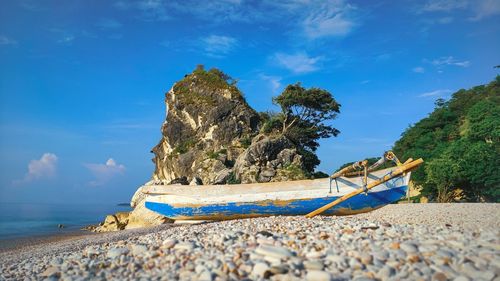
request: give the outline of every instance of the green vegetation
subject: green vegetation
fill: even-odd
[[[245,149],[249,147],[251,145],[252,139],[251,137],[247,136],[246,137],[242,137],[240,140],[241,147]]]
[[[236,88],[237,81],[221,71],[217,68],[213,68],[207,71],[204,69],[203,65],[198,65],[192,74],[187,75],[180,81],[174,85],[174,91],[178,94],[178,98],[182,101],[183,104],[204,105],[214,106],[217,104],[217,100],[212,96],[208,94],[206,95],[200,94],[199,91],[194,91],[190,90],[191,85],[195,83],[208,89],[217,90],[223,89],[228,90],[232,93],[233,97],[243,100],[243,96],[237,87]]]
[[[261,118],[263,122],[261,129],[262,132],[268,134],[278,133],[285,136],[297,146],[299,152],[303,157],[305,171],[310,174],[320,162],[315,152],[319,145],[318,140],[321,138],[327,138],[338,135],[339,131],[326,122],[335,119],[340,110],[340,105],[336,102],[331,93],[325,90],[317,88],[304,89],[299,82],[295,84],[288,85],[282,93],[273,99],[274,103],[280,106],[282,112],[278,113],[261,113]]]
[[[211,151],[207,152],[207,154],[208,158],[213,159],[217,159],[221,154],[225,154],[227,153],[227,149],[222,149],[218,151]]]
[[[449,101],[437,100],[435,110],[428,116],[407,129],[402,135],[401,139],[395,143],[394,152],[404,160],[410,157],[417,158],[421,157],[427,162],[413,173],[412,180],[422,188],[422,194],[437,202],[448,202],[454,200],[458,193],[465,201],[483,201],[500,202],[500,75],[495,80],[487,85],[478,86],[468,90],[461,90],[455,93]]]
[[[233,172],[232,171],[226,181],[226,183],[230,185],[233,184],[240,184],[241,182],[241,180],[239,179],[237,179],[236,174]]]
[[[195,140],[191,139],[189,139],[185,141],[181,143],[180,143],[173,149],[172,154],[173,155],[180,155],[188,152],[190,148],[194,147],[196,144]]]

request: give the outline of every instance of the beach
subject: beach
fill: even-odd
[[[204,223],[192,225],[182,224],[168,224],[155,227],[108,233],[72,235],[0,248],[1,280],[36,280],[40,279],[57,280],[130,280],[134,279],[157,280],[324,280],[500,280],[500,204],[464,203],[460,204],[393,204],[366,214],[338,217],[316,217],[312,219],[301,217],[272,217]]]

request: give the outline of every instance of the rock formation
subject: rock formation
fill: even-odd
[[[166,119],[161,128],[162,136],[158,144],[153,148],[155,169],[150,182],[144,185],[159,184],[163,185],[174,184],[222,184],[280,181],[303,179],[307,177],[303,167],[303,159],[292,142],[280,135],[268,135],[260,132],[261,121],[258,113],[249,106],[231,78],[215,68],[208,71],[198,67],[193,73],[187,75],[167,92],[165,100],[166,106]],[[106,223],[98,227],[97,231],[115,230],[160,224],[170,220],[144,208],[144,195],[139,187],[131,201],[131,205],[134,209],[127,217],[123,215],[106,218]]]

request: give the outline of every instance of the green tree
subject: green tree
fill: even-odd
[[[477,86],[467,90],[460,90],[453,94],[450,100],[446,101],[441,99],[437,101],[434,111],[428,116],[407,129],[395,144],[393,150],[403,161],[410,157],[415,158],[423,158],[426,162],[412,174],[412,179],[416,185],[421,187],[422,194],[438,201],[447,201],[453,199],[455,191],[460,190],[468,201],[500,201],[500,75],[488,85]]]
[[[327,122],[335,119],[340,110],[340,104],[336,102],[331,93],[323,89],[315,88],[304,89],[299,82],[295,84],[288,85],[282,93],[273,99],[274,103],[280,106],[282,112],[269,118],[272,129],[276,129],[277,120],[280,124],[280,132],[299,147],[299,151],[304,157],[307,172],[312,172],[319,163],[319,160],[314,152],[315,152],[319,145],[318,140],[322,138],[327,138],[338,135],[339,131]]]

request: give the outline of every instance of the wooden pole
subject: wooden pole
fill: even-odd
[[[404,173],[414,169],[424,162],[421,158],[414,161],[397,167],[389,174],[368,184],[366,190],[371,189],[387,181]],[[360,188],[348,194],[347,194],[328,204],[313,211],[306,215],[307,218],[311,218],[324,212],[329,209],[350,198],[364,192],[365,190],[364,188]]]

